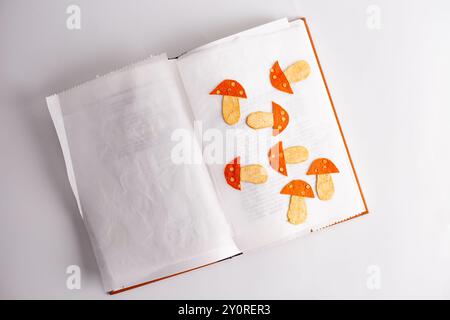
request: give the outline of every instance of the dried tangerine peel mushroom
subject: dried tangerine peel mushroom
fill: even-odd
[[[303,60],[299,60],[291,65],[287,68],[283,72],[280,67],[278,61],[272,66],[270,74],[270,78],[272,86],[281,91],[286,92],[292,94],[293,92],[291,86],[292,83],[300,82],[308,77],[311,71],[310,65],[307,61]]]
[[[339,173],[338,169],[332,161],[326,158],[318,158],[313,161],[306,175],[316,175],[316,189],[318,196],[319,200],[329,200],[333,197],[335,190],[333,181],[331,175],[333,173]]]
[[[291,195],[287,217],[289,222],[296,225],[305,222],[307,218],[307,209],[306,205],[305,198],[314,198],[314,194],[310,185],[306,182],[302,180],[293,180],[283,187],[280,193],[282,194]]]
[[[275,136],[281,133],[287,126],[289,122],[289,116],[286,110],[282,108],[278,103],[272,102],[273,120],[274,118],[273,125],[273,136]]]
[[[239,99],[243,98],[245,99],[247,98],[246,93],[243,87],[238,81],[226,79],[220,83],[217,87],[210,92],[211,95],[222,95],[222,112],[223,118],[226,123],[230,125],[234,125],[239,121],[240,117],[240,106]]]
[[[240,179],[240,157],[236,157],[233,161],[226,165],[224,171],[224,175],[227,182],[230,186],[238,190],[241,190]]]
[[[273,136],[280,134],[287,126],[289,122],[289,116],[286,110],[276,103],[272,101],[272,113],[268,112],[261,112],[261,111],[250,113],[247,118],[246,122],[248,126],[254,129],[259,129],[271,127],[273,128]]]
[[[287,169],[286,164],[297,164],[305,161],[309,158],[309,153],[308,149],[302,146],[294,146],[283,149],[283,145],[281,141],[274,146],[270,149],[268,155],[269,159],[269,163],[273,169],[282,174],[287,176]]]
[[[233,161],[226,165],[224,171],[224,175],[227,182],[230,186],[238,190],[241,190],[241,182],[246,182],[256,184],[261,184],[267,182],[268,176],[266,169],[262,166],[258,164],[254,164],[245,166],[240,166],[240,157],[236,157]]]
[[[276,61],[270,70],[270,81],[273,87],[281,91],[291,94],[293,94],[293,92],[288,80],[279,65],[278,61]]]
[[[283,146],[281,141],[280,141],[270,149],[268,155],[269,159],[269,163],[272,168],[281,174],[287,176],[286,162],[285,161]]]

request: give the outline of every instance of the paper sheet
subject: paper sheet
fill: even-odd
[[[99,78],[65,92],[48,98],[48,104],[63,150],[70,182],[84,219],[100,269],[106,291],[114,290],[152,280],[223,259],[239,253],[221,209],[206,168],[203,164],[193,165],[174,164],[171,160],[171,151],[174,145],[170,134],[175,130],[184,129],[192,137],[192,125],[183,88],[180,82],[175,62],[162,55]],[[198,145],[195,150],[200,151]]]
[[[242,184],[242,191],[238,191],[227,185],[223,175],[224,163],[212,164],[208,166],[224,211],[233,227],[236,242],[241,250],[245,251],[297,236],[365,211],[364,205],[338,127],[303,21],[297,21],[288,28],[276,29],[271,32],[266,27],[260,35],[257,31],[247,35],[242,35],[181,57],[178,61],[178,66],[195,118],[201,121],[203,132],[213,129],[218,130],[224,135],[230,128],[223,120],[221,114],[221,96],[208,95],[210,91],[224,79],[235,79],[244,86],[248,99],[241,99],[241,121],[233,128],[241,131],[234,139],[254,133],[258,135],[250,138],[239,149],[228,155],[225,160],[230,161],[236,156],[240,155],[242,164],[259,163],[266,167],[269,173],[269,181],[261,185]],[[315,187],[315,176],[306,176],[306,172],[313,159],[323,157],[331,159],[341,172],[333,175],[336,191],[333,200],[306,199],[309,214],[306,223],[299,225],[288,224],[286,216],[290,197],[280,194],[280,189],[292,179],[303,179]],[[311,66],[311,75],[305,81],[292,85],[295,94],[291,95],[278,91],[272,87],[269,81],[269,70],[277,59],[283,69],[298,60],[307,60]],[[248,114],[255,111],[271,112],[271,101],[277,102],[290,113],[290,124],[283,133],[273,138],[271,129],[260,130],[256,133],[244,123]],[[309,149],[310,157],[305,163],[287,166],[288,178],[272,170],[268,163],[267,152],[280,139],[285,147],[300,145],[305,146]],[[208,149],[207,144],[203,144],[203,150]],[[259,138],[263,142],[259,144],[255,143]]]

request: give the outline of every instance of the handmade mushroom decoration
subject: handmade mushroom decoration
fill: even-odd
[[[338,173],[339,171],[335,165],[332,161],[326,158],[318,158],[313,161],[306,175],[316,175],[316,189],[318,196],[319,200],[329,200],[333,197],[335,189],[334,188],[334,184],[331,175],[333,173]]]
[[[297,164],[305,161],[308,159],[309,155],[308,149],[302,146],[294,146],[283,149],[283,145],[281,141],[280,141],[270,149],[268,154],[270,166],[275,170],[281,174],[287,176],[286,164]]]
[[[280,193],[282,194],[291,195],[287,217],[289,222],[296,225],[302,223],[306,220],[307,216],[307,209],[305,201],[306,197],[310,198],[314,198],[314,194],[310,185],[306,182],[302,180],[293,180],[283,187]]]
[[[290,84],[294,83],[299,82],[305,79],[309,76],[311,70],[310,66],[307,61],[301,60],[296,62],[291,65],[283,72],[277,60],[270,70],[270,79],[272,86],[281,91],[291,94],[294,94]]]
[[[224,175],[227,182],[230,186],[238,190],[241,190],[241,181],[247,182],[255,184],[261,184],[267,182],[268,176],[266,169],[262,166],[258,164],[254,164],[245,166],[240,166],[240,157],[236,157],[233,161],[226,165],[224,171]]]
[[[260,111],[251,113],[247,116],[246,122],[248,126],[254,129],[258,129],[272,127],[273,129],[273,136],[275,136],[282,132],[287,126],[289,122],[289,116],[286,110],[276,103],[272,101],[272,113],[268,112],[264,112]]]
[[[239,99],[247,99],[246,93],[243,87],[238,81],[228,79],[221,82],[215,89],[210,92],[211,95],[222,95],[222,112],[223,118],[226,123],[230,125],[234,125],[239,121],[240,117],[240,106]]]

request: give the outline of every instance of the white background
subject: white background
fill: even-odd
[[[450,4],[445,1],[231,1],[166,1],[56,0],[52,1],[0,1],[0,298],[95,298],[118,299],[137,298],[160,299],[230,298],[281,299],[320,298],[450,298],[450,142]],[[309,236],[111,297],[102,291],[98,269],[69,185],[59,144],[45,104],[46,96],[152,54],[166,51],[173,56],[211,41],[284,16],[307,16],[316,45],[371,213],[365,216]],[[81,30],[70,31],[66,27],[66,7],[76,3],[81,9]],[[66,268],[73,264],[81,266],[82,286],[81,290],[68,290]],[[371,4],[380,10],[380,29],[370,28]],[[377,276],[380,288],[369,285]]]

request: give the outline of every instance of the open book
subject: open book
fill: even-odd
[[[304,235],[365,213],[367,209],[347,147],[304,18],[291,21],[282,19],[211,43],[190,51],[175,59],[168,59],[165,54],[152,57],[47,98],[48,107],[60,141],[72,189],[90,237],[106,291],[114,293],[204,266],[255,249]],[[235,79],[245,90],[246,99],[239,99],[240,114],[234,125],[227,124],[222,113],[223,96],[210,93],[225,79]],[[308,77],[300,82],[291,84],[293,95],[279,90],[270,81],[276,60],[283,68],[298,60],[307,62],[310,68]],[[340,172],[332,174],[334,193],[331,199],[323,202],[316,194],[318,175],[307,175],[314,159],[330,159]],[[271,129],[253,129],[245,122],[250,114],[261,111],[270,117],[273,101],[289,114],[289,125],[277,134]],[[281,141],[284,147],[301,145],[308,153],[301,163],[285,166],[287,173],[275,170],[268,157],[268,150]],[[232,186],[233,176],[226,178],[226,165],[238,157],[240,166],[256,164],[265,176],[263,183],[242,183]],[[302,199],[303,218],[293,222],[289,216],[292,212],[290,195],[279,192],[295,179],[302,180],[314,198]]]

